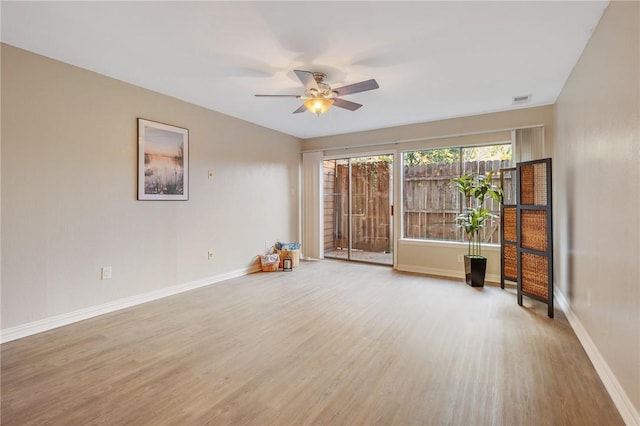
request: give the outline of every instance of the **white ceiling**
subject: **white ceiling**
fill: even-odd
[[[531,94],[531,102],[520,107],[553,104],[607,5],[608,1],[458,2],[265,2],[1,2],[3,42],[301,138],[322,136],[512,109],[512,97]],[[375,77],[381,88],[344,97],[365,106],[354,112],[334,107],[319,118],[310,113],[292,114],[301,101],[293,98],[255,98],[253,94],[303,94],[302,86],[292,70],[324,71],[333,88]]]

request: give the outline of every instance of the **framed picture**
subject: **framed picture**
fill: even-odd
[[[138,118],[138,200],[188,200],[189,169],[188,165],[189,141],[188,130],[186,129],[144,119]]]
[[[292,271],[292,258],[284,258],[283,261],[283,271],[289,272]]]

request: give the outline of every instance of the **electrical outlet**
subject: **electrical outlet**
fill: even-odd
[[[269,249],[270,245],[269,240],[265,240],[265,250]]]
[[[463,262],[464,260],[464,255],[458,255],[458,262]]]
[[[213,171],[211,170],[209,170],[208,173],[208,179],[213,179],[214,175]]]
[[[214,258],[214,254],[213,250],[208,250],[208,260],[212,260]]]
[[[106,266],[108,267],[102,267],[101,270],[101,280],[107,280],[112,278],[112,267],[110,266]]]

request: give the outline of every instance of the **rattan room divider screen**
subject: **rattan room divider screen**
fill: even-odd
[[[500,217],[501,223],[501,288],[505,289],[505,281],[517,282],[517,233],[516,220],[517,212],[516,195],[517,189],[516,182],[516,166],[509,168],[504,168],[500,170],[500,184],[503,191],[503,198]]]
[[[501,183],[504,193],[501,216],[501,286],[503,289],[506,281],[517,281],[518,304],[523,305],[523,295],[548,304],[548,316],[553,319],[553,251],[551,158],[518,163],[515,168],[501,169]]]

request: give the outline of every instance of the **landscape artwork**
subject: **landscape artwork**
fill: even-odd
[[[138,118],[138,200],[188,200],[188,130],[186,129],[152,121]]]

